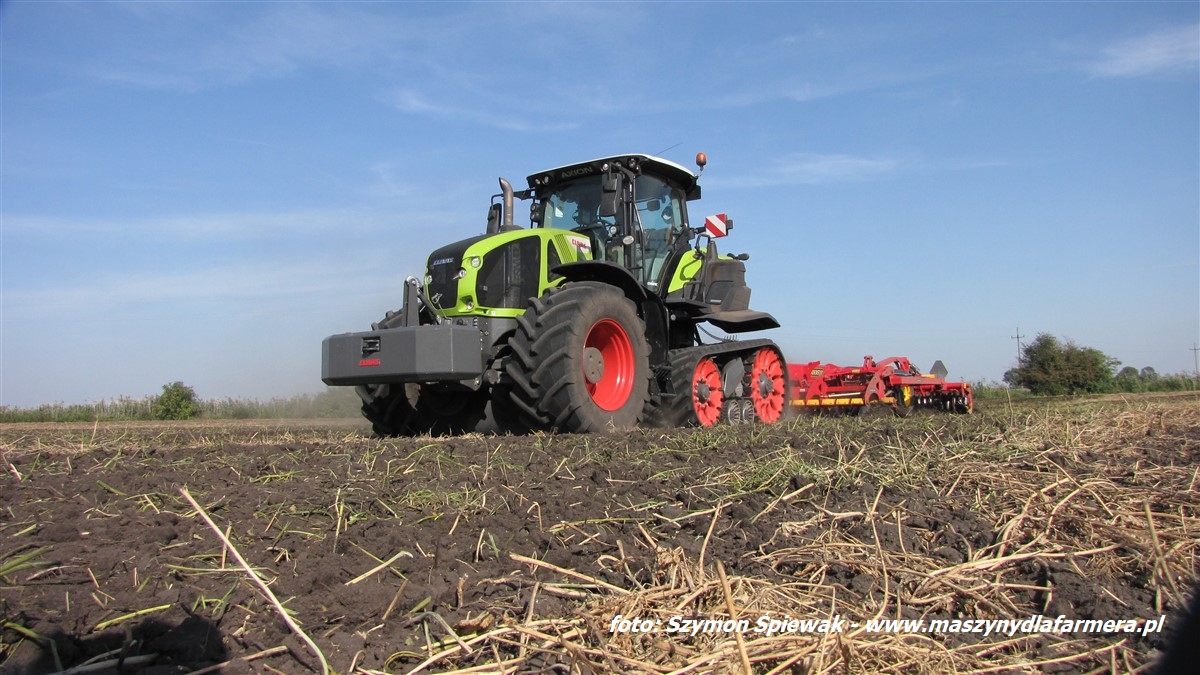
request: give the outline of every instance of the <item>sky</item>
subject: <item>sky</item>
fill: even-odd
[[[906,355],[925,370],[941,358],[954,378],[997,382],[1016,361],[1017,346],[1044,332],[1101,350],[1126,365],[1169,373],[1193,371],[1200,319],[1200,2],[738,3],[712,2],[501,3],[37,2],[0,2],[0,405],[20,407],[151,395],[180,380],[205,399],[266,398],[320,391],[320,343],[326,335],[361,330],[401,303],[402,282],[440,245],[481,233],[501,175],[520,187],[537,170],[624,152],[655,154],[692,168],[697,151],[707,153],[702,200],[689,204],[691,219],[726,212],[736,224],[720,250],[746,254],[753,308],[773,313],[783,328],[741,337],[773,337],[790,361],[856,364],[865,356]]]

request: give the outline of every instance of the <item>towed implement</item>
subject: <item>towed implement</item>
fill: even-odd
[[[950,382],[945,379],[946,370],[940,361],[935,362],[930,374],[922,374],[906,357],[891,357],[878,362],[867,355],[860,367],[845,367],[817,362],[789,365],[790,386],[789,401],[797,410],[842,412],[852,414],[889,409],[897,415],[906,416],[916,409],[921,408],[968,414],[974,411],[974,400],[971,385],[963,382]]]
[[[368,331],[330,336],[322,343],[322,380],[329,385],[355,386],[375,432],[383,436],[539,429],[585,432],[630,428],[642,422],[661,426],[710,425],[722,421],[778,421],[785,409],[787,369],[781,350],[769,339],[702,341],[702,323],[739,334],[779,327],[772,315],[749,308],[750,290],[745,281],[745,255],[720,255],[716,241],[733,227],[726,215],[709,216],[693,227],[686,206],[700,197],[699,175],[675,163],[649,155],[627,154],[574,164],[529,175],[527,189],[517,191],[503,178],[490,206],[485,233],[436,249],[428,258],[424,277],[405,280],[402,307],[387,314]],[[514,225],[515,199],[530,201],[528,228]],[[696,160],[702,172],[706,160],[702,152]]]

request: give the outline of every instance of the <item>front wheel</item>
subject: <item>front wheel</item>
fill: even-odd
[[[419,398],[419,390],[416,384],[390,384],[364,385],[356,387],[356,391],[363,403],[361,410],[364,417],[371,422],[374,433],[381,437],[412,435],[417,432],[416,404]]]
[[[518,328],[512,339],[512,355],[506,370],[512,381],[514,402],[533,423],[567,432],[595,432],[613,429],[627,429],[636,426],[647,403],[650,377],[647,343],[642,322],[633,303],[615,287],[597,282],[568,283],[533,301],[518,322]]]

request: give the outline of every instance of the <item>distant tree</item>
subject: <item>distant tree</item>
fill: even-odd
[[[1019,365],[1004,374],[1005,383],[1015,386],[1024,387],[1036,394],[1055,395],[1112,391],[1115,385],[1113,371],[1121,362],[1094,348],[1080,346],[1071,341],[1062,342],[1052,335],[1041,333],[1022,349]]]
[[[1164,376],[1160,376],[1150,385],[1153,391],[1161,391],[1165,392],[1176,391],[1193,391],[1200,387],[1200,383],[1189,374],[1185,373]]]
[[[1065,359],[1062,345],[1054,336],[1043,333],[1037,335],[1034,340],[1026,345],[1020,352],[1020,360],[1017,366],[1005,373],[1003,380],[1010,385],[1026,388],[1036,394],[1060,395],[1066,392],[1061,376],[1065,368]]]
[[[1113,391],[1113,374],[1120,361],[1105,354],[1098,349],[1078,346],[1068,340],[1065,349],[1070,376],[1067,385],[1069,394],[1082,393],[1101,393]]]
[[[1159,379],[1159,375],[1153,367],[1149,366],[1142,368],[1139,374],[1139,378],[1143,383],[1151,384],[1155,382]]]
[[[194,418],[199,412],[199,407],[194,389],[177,380],[171,384],[163,385],[162,393],[154,398],[151,405],[151,414],[154,419],[161,420],[184,420]]]
[[[1141,381],[1138,370],[1131,366],[1126,366],[1119,371],[1113,380],[1118,390],[1126,392],[1135,392],[1140,390],[1141,386]]]

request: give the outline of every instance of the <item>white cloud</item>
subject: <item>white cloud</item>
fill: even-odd
[[[81,283],[33,290],[6,290],[4,296],[5,311],[10,314],[36,316],[70,315],[90,318],[90,314],[107,312],[116,309],[161,304],[183,307],[195,302],[250,303],[260,308],[277,299],[302,298],[309,302],[335,296],[351,297],[362,284],[360,261],[347,261],[336,264],[325,261],[306,260],[284,264],[274,261],[268,263],[243,263],[168,273],[127,272],[115,273]]]
[[[930,73],[885,63],[870,63],[859,69],[801,74],[832,38],[817,30],[786,37],[774,44],[750,44],[722,56],[703,56],[694,71],[706,75],[690,86],[704,88],[704,96],[688,94],[688,74],[682,75],[676,89],[612,84],[615,80],[580,77],[577,60],[547,56],[603,50],[611,35],[621,35],[634,46],[609,56],[610,72],[644,71],[648,53],[639,44],[649,33],[659,34],[642,7],[581,3],[515,4],[496,12],[496,6],[460,6],[449,12],[417,13],[395,8],[344,4],[285,3],[254,12],[197,11],[147,11],[136,3],[120,6],[132,20],[121,36],[105,44],[88,74],[105,82],[138,88],[196,91],[292,76],[299,71],[318,69],[372,73],[379,101],[405,114],[520,132],[549,133],[577,130],[592,117],[628,116],[630,110],[643,114],[694,114],[696,110],[740,108],[781,100],[800,103],[904,85],[930,77]],[[512,69],[498,70],[501,64],[518,64],[534,58],[540,83],[531,88],[511,81]],[[505,43],[495,36],[509,29],[522,32],[521,44],[505,45],[504,56],[477,60],[474,51]],[[194,38],[197,23],[211,26],[203,42]],[[561,25],[581,25],[579,32],[561,33]],[[747,78],[747,72],[777,74]],[[475,41],[474,49],[464,48],[463,41]]]
[[[476,108],[432,101],[422,94],[411,89],[401,89],[392,93],[391,103],[398,110],[404,113],[443,119],[461,120],[506,130],[524,132],[554,132],[571,130],[578,127],[578,123],[553,121],[531,121],[521,114],[507,113],[497,113],[483,107]],[[497,109],[512,108],[512,106],[498,105]],[[479,100],[488,100],[488,96],[479,96]]]
[[[227,213],[201,214],[135,219],[97,219],[45,216],[3,215],[3,228],[9,232],[29,232],[41,235],[53,232],[68,232],[163,237],[206,238],[236,240],[269,238],[287,235],[340,231],[349,228],[360,231],[379,229],[394,221],[396,217],[340,210],[276,213]],[[417,216],[423,218],[446,218],[445,214],[424,213]]]
[[[1086,70],[1096,76],[1109,77],[1141,77],[1195,69],[1200,61],[1200,23],[1190,25],[1161,29],[1151,33],[1122,41],[1107,48],[1094,60],[1085,65]]]
[[[749,174],[743,177],[720,181],[722,187],[739,188],[757,188],[784,185],[814,185],[867,180],[897,171],[903,165],[899,159],[885,157],[864,157],[842,154],[793,153],[779,158],[769,164],[762,172]]]
[[[87,71],[91,77],[109,82],[145,88],[192,91],[286,76],[303,68],[351,68],[374,62],[403,60],[420,52],[430,35],[455,30],[451,24],[430,26],[428,21],[360,10],[354,5],[314,5],[295,3],[260,5],[266,10],[253,13],[239,8],[235,11],[177,12],[146,11],[141,3],[118,5],[129,17],[113,30],[113,37]],[[196,40],[197,26],[208,25],[204,40]],[[177,3],[147,3],[152,5]]]

